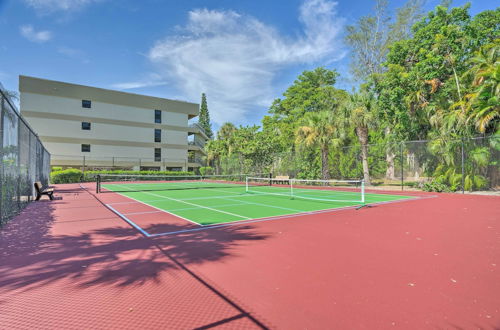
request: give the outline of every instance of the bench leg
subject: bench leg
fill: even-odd
[[[48,195],[51,201],[52,200],[54,199],[53,194],[53,193],[52,193],[48,194]]]
[[[41,197],[41,194],[37,194],[36,199],[34,200],[39,201]]]

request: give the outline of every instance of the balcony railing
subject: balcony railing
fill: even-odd
[[[196,140],[195,138],[194,140],[188,141],[188,145],[191,145],[200,147],[202,149],[205,147],[201,142]]]
[[[191,123],[189,126],[189,127],[198,129],[198,130],[208,138],[208,136],[206,132],[203,127],[202,127],[197,123]]]
[[[204,164],[204,160],[200,157],[188,157],[188,161],[189,163],[193,163]]]

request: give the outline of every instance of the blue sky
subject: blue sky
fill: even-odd
[[[201,92],[207,93],[209,108],[215,127],[226,121],[242,124],[257,124],[275,97],[279,97],[301,71],[322,65],[337,70],[342,74],[337,85],[341,88],[349,88],[347,51],[341,42],[344,27],[372,10],[375,0],[182,0],[0,0],[0,28],[2,35],[0,46],[0,82],[8,89],[17,91],[19,74],[130,92],[189,101],[199,103]],[[496,7],[492,0],[473,0],[471,14]],[[432,9],[440,0],[427,0],[426,9]],[[392,0],[391,7],[398,6],[403,2]],[[456,0],[453,5],[461,5],[466,2]]]

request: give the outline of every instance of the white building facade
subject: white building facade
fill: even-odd
[[[140,170],[193,170],[200,166],[204,154],[203,147],[207,137],[197,125],[188,126],[188,121],[199,114],[199,104],[97,88],[25,76],[19,76],[19,84],[21,113],[37,133],[51,155],[51,166],[80,167],[102,169],[117,168]]]

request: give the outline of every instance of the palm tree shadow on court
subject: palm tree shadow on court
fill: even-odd
[[[0,230],[0,271],[3,275],[0,279],[0,288],[25,291],[37,288],[51,282],[63,279],[70,279],[79,287],[102,285],[121,287],[144,284],[150,281],[161,282],[160,273],[178,270],[180,264],[186,267],[190,265],[218,261],[232,257],[232,248],[244,242],[268,239],[269,234],[258,233],[249,225],[223,227],[168,236],[153,239],[144,237],[134,229],[126,226],[122,223],[118,226],[108,227],[75,234],[52,234],[51,229],[55,220],[54,211],[54,204],[41,202],[31,205],[10,223]],[[82,220],[68,221],[67,225],[79,225],[85,221],[100,220],[104,218]],[[181,225],[171,225],[171,229],[178,230],[186,229]],[[112,214],[107,219],[112,219]]]
[[[63,200],[32,203],[18,216],[0,230],[0,295],[6,299],[0,299],[0,306],[11,309],[12,304],[26,303],[27,297],[36,297],[40,289],[50,296],[64,294],[61,290],[70,289],[78,298],[92,293],[86,289],[106,288],[115,295],[121,290],[139,288],[152,283],[154,290],[162,291],[164,297],[170,297],[161,302],[168,305],[172,320],[181,319],[186,313],[167,293],[176,286],[175,292],[184,292],[195,299],[199,296],[207,298],[207,291],[214,300],[195,315],[191,315],[190,323],[201,325],[200,329],[206,329],[244,319],[265,330],[267,326],[226,294],[191,270],[190,265],[214,262],[236,257],[233,253],[234,246],[250,241],[258,241],[270,238],[269,234],[258,233],[251,225],[215,228],[205,231],[185,233],[152,239],[145,237],[107,210],[100,209],[99,205],[83,207],[92,201],[73,206],[71,200],[81,194],[81,190],[76,189],[73,194],[67,190]],[[228,308],[230,317],[216,318],[211,314],[212,308],[224,308]],[[63,304],[51,307],[60,313],[66,313]],[[67,219],[61,217],[61,208],[65,208],[63,214],[70,214]],[[186,228],[181,225],[171,228],[180,231]],[[101,210],[94,213],[91,208]]]

